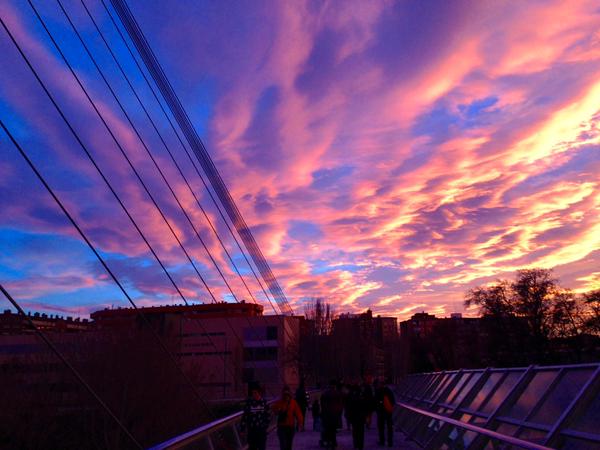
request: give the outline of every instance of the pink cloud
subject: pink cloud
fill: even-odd
[[[133,9],[192,115],[197,113],[200,85],[210,85],[212,99],[206,129],[207,145],[258,241],[297,311],[307,297],[322,296],[347,309],[359,310],[371,306],[384,313],[407,316],[420,308],[442,314],[462,309],[461,296],[472,285],[528,265],[559,265],[568,282],[583,284],[594,272],[587,265],[600,244],[593,216],[599,212],[597,158],[587,156],[598,144],[600,54],[597,50],[599,18],[589,1],[510,4],[449,5],[452,15],[384,3],[347,3],[344,8],[308,3],[255,4],[253,11],[233,11],[221,4],[192,14],[180,5],[170,5],[156,23],[153,5]],[[68,203],[105,250],[137,258],[147,257],[147,250],[106,193],[97,193],[99,182],[85,161],[73,158],[73,141],[46,120],[46,110],[31,114],[40,99],[11,95],[20,80],[0,79],[10,105],[26,117],[70,171],[87,174],[92,183],[80,192],[68,192]],[[89,126],[81,128],[142,228],[169,266],[184,266],[185,260],[168,231],[101,128]],[[92,92],[102,111],[167,213],[175,230],[202,266],[212,265],[123,118],[99,89]],[[1,11],[39,64],[61,98],[77,106],[85,103],[61,66],[7,5]],[[244,292],[188,190],[146,125],[141,130],[188,212],[237,292]],[[14,223],[67,233],[66,228],[34,218],[32,203],[10,205]],[[140,271],[137,284],[145,297],[168,295],[171,287],[152,283],[148,272]],[[179,273],[187,296],[199,295],[203,288],[190,270]],[[312,237],[294,238],[292,230],[296,221],[309,222],[319,232]],[[179,149],[176,154],[197,193],[202,187]],[[206,274],[220,299],[228,294],[218,276]],[[208,212],[221,232],[225,228],[210,206]],[[94,197],[97,208],[85,209],[84,197]],[[89,112],[81,114],[77,124],[93,122]],[[92,83],[91,74],[82,70],[83,79]]]

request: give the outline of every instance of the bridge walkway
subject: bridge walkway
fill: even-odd
[[[320,432],[313,431],[313,425],[311,412],[307,412],[305,431],[295,433],[293,444],[293,450],[318,450],[323,448],[319,446]],[[373,414],[373,422],[370,428],[365,430],[365,450],[389,448],[377,445],[377,435],[376,416]],[[344,422],[344,429],[338,430],[337,437],[338,445],[337,450],[354,450],[351,430],[346,427]],[[394,435],[393,449],[399,449],[414,450],[420,448],[413,442],[406,440],[404,434],[395,430]],[[267,444],[267,450],[279,450],[279,443],[275,429],[273,432],[269,433]]]

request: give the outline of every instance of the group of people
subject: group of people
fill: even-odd
[[[367,378],[363,383],[345,384],[332,380],[327,388],[323,391],[319,399],[315,399],[312,405],[313,430],[321,432],[319,442],[321,447],[332,449],[337,448],[337,430],[343,427],[343,418],[346,418],[348,428],[351,428],[354,448],[360,450],[364,448],[365,429],[371,426],[374,413],[376,417],[378,434],[378,445],[391,447],[393,443],[393,431],[392,418],[395,402],[393,391],[384,383],[377,380],[373,383]],[[281,450],[291,450],[295,432],[304,430],[304,421],[308,404],[308,396],[304,388],[304,383],[300,383],[294,397],[288,385],[283,388],[281,397],[270,406],[263,397],[261,387],[257,384],[250,386],[250,396],[246,402],[241,423],[242,432],[247,434],[248,450],[264,450],[266,446],[267,432],[273,413],[277,418],[277,433]]]
[[[376,414],[378,433],[378,445],[382,446],[386,444],[391,447],[393,443],[393,433],[392,418],[395,402],[393,391],[386,385],[378,380],[372,383],[367,379],[361,384],[357,383],[344,385],[335,381],[330,382],[329,387],[321,394],[320,416],[317,421],[313,405],[313,418],[315,422],[322,423],[320,446],[333,449],[337,447],[337,430],[343,427],[342,416],[346,418],[348,428],[352,429],[353,444],[354,448],[360,450],[364,449],[365,428],[371,426],[373,414]]]

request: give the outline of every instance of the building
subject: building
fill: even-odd
[[[299,381],[298,358],[298,342],[300,318],[291,316],[263,316],[263,306],[252,303],[220,303],[193,305],[173,305],[143,308],[104,309],[90,314],[97,328],[106,331],[111,329],[132,330],[142,327],[144,322],[151,323],[154,328],[168,344],[193,382],[206,394],[207,398],[220,399],[242,398],[246,395],[248,382],[256,381],[263,385],[268,396],[277,396],[284,384],[295,386]]]
[[[397,319],[393,317],[374,317],[370,309],[362,313],[357,314],[349,313],[342,314],[333,320],[329,331],[327,327],[315,327],[313,320],[306,320],[302,327],[302,367],[308,379],[316,383],[327,383],[331,378],[343,379],[347,381],[358,381],[367,375],[382,378],[394,379],[396,363],[395,352],[398,341]]]
[[[9,310],[0,315],[0,364],[22,371],[25,380],[35,383],[38,377],[27,374],[57,372],[50,377],[56,378],[64,370],[56,362],[53,354],[30,326],[29,318],[56,343],[62,351],[79,360],[89,359],[88,365],[97,363],[95,359],[104,359],[113,355],[119,346],[146,352],[164,352],[157,338],[165,345],[200,391],[209,399],[238,399],[246,396],[248,382],[257,381],[265,387],[268,396],[277,396],[284,383],[295,387],[299,382],[298,358],[300,318],[287,316],[264,316],[262,305],[242,302],[188,305],[169,305],[152,307],[105,309],[93,312],[90,320],[67,318],[37,313],[24,317]],[[136,370],[135,357],[125,357],[125,363],[131,364],[130,370]],[[163,364],[173,365],[167,358]]]
[[[55,315],[51,315],[37,312],[33,314],[30,311],[26,317],[15,313],[7,309],[0,316],[0,335],[34,334],[35,330],[31,328],[30,321],[32,321],[37,328],[44,331],[59,332],[78,332],[90,329],[91,325],[88,319],[84,319]]]
[[[438,319],[433,315],[423,312],[414,314],[409,320],[400,322],[400,333],[403,338],[421,337],[425,337],[431,334]]]

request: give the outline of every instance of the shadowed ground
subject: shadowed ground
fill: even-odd
[[[294,437],[293,450],[302,450],[307,449],[316,450],[320,449],[319,444],[320,433],[312,430],[312,416],[308,412],[306,423],[306,431],[302,432],[297,432]],[[337,437],[338,445],[337,450],[353,450],[352,435],[351,430],[345,429],[338,431]],[[374,423],[371,429],[366,429],[365,436],[365,450],[370,449],[384,449],[389,448],[377,446],[377,429]],[[405,435],[399,432],[395,432],[393,449],[409,449],[414,450],[420,448],[413,442],[405,441]],[[279,443],[275,430],[269,434],[267,446],[267,450],[279,450]]]

